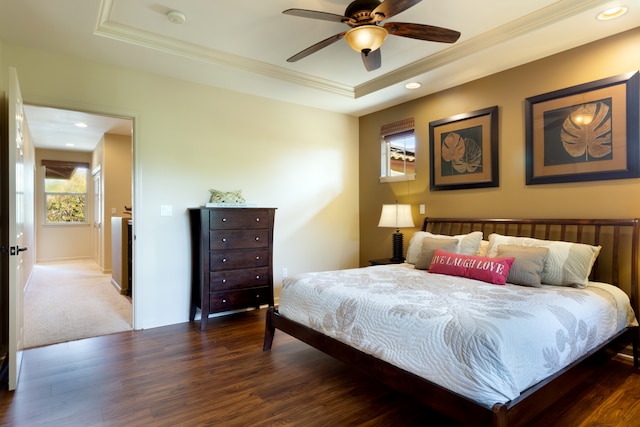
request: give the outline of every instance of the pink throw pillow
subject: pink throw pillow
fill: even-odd
[[[437,273],[463,277],[480,280],[486,282],[501,285],[505,284],[510,269],[515,259],[514,257],[496,258],[458,254],[437,249],[434,254],[431,264],[428,271],[431,273]]]

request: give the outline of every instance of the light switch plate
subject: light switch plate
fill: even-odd
[[[421,215],[424,215],[426,211],[425,210],[425,206],[424,204],[420,204],[419,207],[419,211]]]
[[[172,216],[172,205],[161,205],[161,210],[160,215],[163,216]]]

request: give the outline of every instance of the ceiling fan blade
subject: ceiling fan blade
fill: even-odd
[[[379,22],[384,19],[388,19],[419,3],[422,0],[385,0],[371,12],[371,17],[377,19],[375,20]]]
[[[459,38],[461,33],[457,31],[435,26],[421,24],[409,23],[392,22],[390,23],[386,23],[382,26],[387,30],[389,34],[421,40],[448,43],[455,43]]]
[[[374,51],[370,52],[366,55],[363,51],[361,54],[364,65],[367,71],[372,71],[380,68],[381,64],[381,49],[379,48]]]
[[[308,18],[317,19],[328,21],[337,22],[348,22],[349,18],[344,16],[331,13],[311,10],[301,9],[291,8],[293,9],[288,9],[282,12],[284,14]]]
[[[332,44],[343,38],[346,32],[344,32],[334,35],[315,44],[307,48],[287,59],[287,62],[295,62]]]

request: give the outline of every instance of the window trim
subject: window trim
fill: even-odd
[[[90,224],[88,216],[89,203],[88,199],[90,191],[89,186],[90,163],[86,162],[81,162],[50,160],[42,159],[40,164],[44,168],[43,181],[43,226],[85,226]],[[80,195],[84,196],[84,221],[61,222],[52,222],[48,220],[48,208],[47,199],[49,195],[62,196],[69,196]],[[85,189],[84,193],[54,192],[50,192],[46,191],[46,179],[57,179],[49,175],[46,170],[53,171],[58,176],[62,178],[71,176],[78,168],[86,169],[85,180]]]
[[[415,156],[416,154],[414,150],[414,173],[405,173],[401,175],[389,175],[390,169],[388,165],[390,157],[389,143],[394,140],[404,138],[409,135],[413,136],[414,142],[416,142],[415,129],[415,119],[412,117],[381,126],[380,135],[381,152],[380,153],[380,171],[379,182],[383,183],[386,182],[411,181],[416,179],[415,166],[416,168]]]

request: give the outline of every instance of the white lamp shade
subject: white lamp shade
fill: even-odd
[[[378,227],[400,228],[415,227],[411,212],[411,205],[407,204],[385,204],[383,206]]]
[[[385,28],[375,25],[365,25],[353,28],[345,33],[345,39],[351,48],[357,52],[361,52],[364,50],[375,51],[382,45],[388,34]]]

